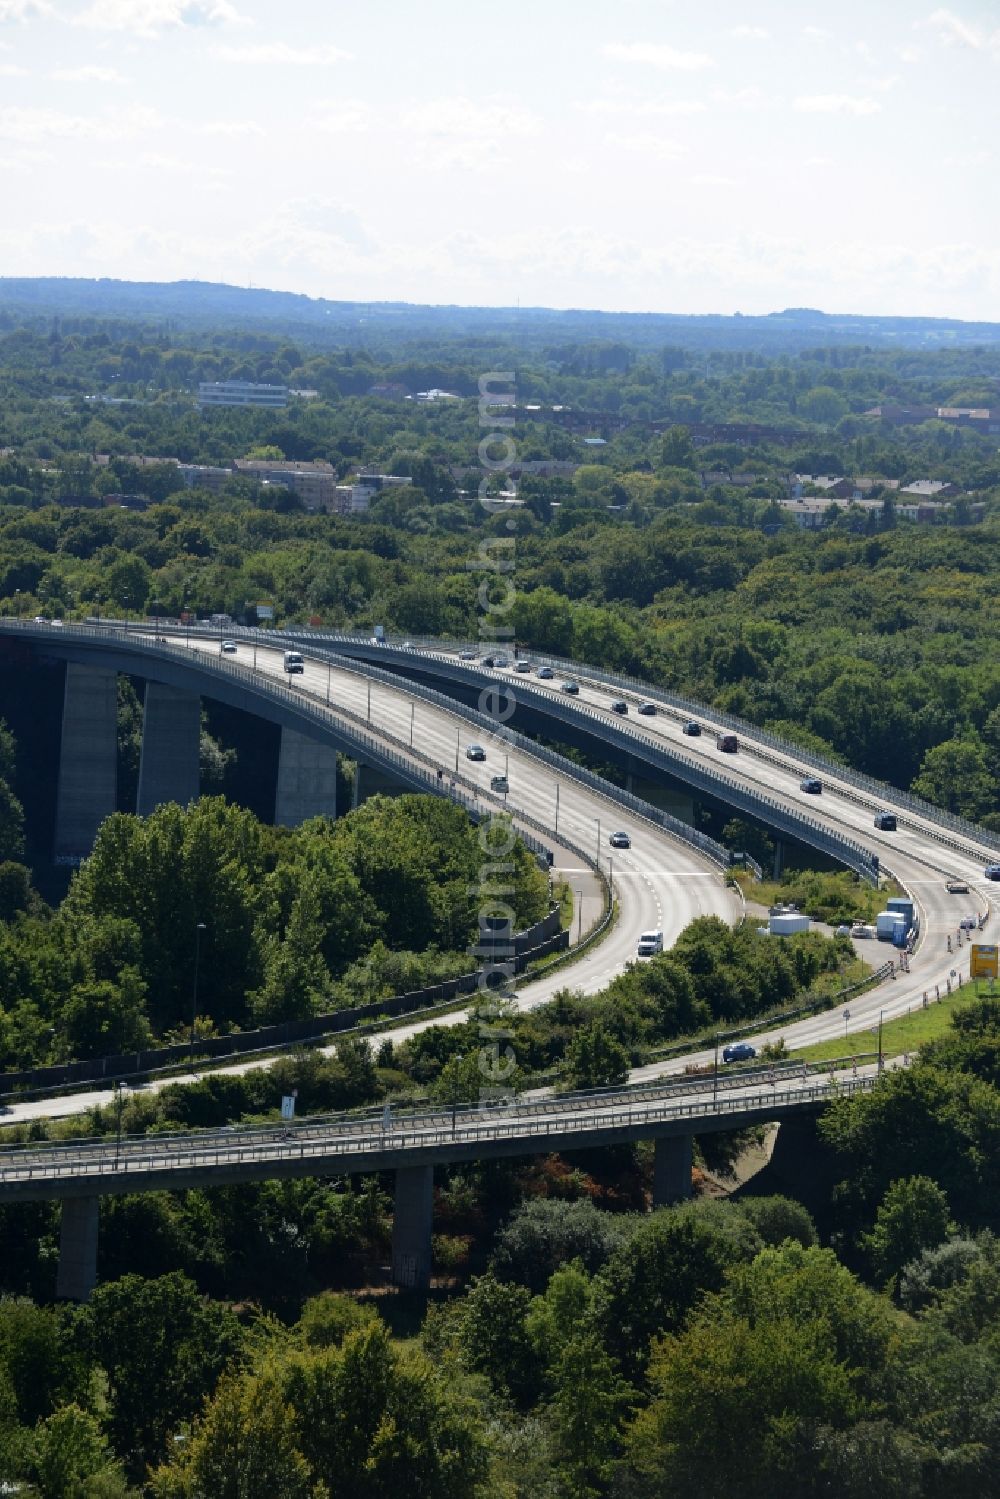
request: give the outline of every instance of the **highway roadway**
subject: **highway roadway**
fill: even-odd
[[[457,760],[460,774],[480,790],[485,804],[502,804],[488,792],[491,776],[506,772],[510,783],[509,808],[585,850],[612,874],[622,914],[610,934],[569,968],[519,987],[518,1000],[523,1008],[545,1003],[561,987],[596,993],[634,957],[638,932],[654,926],[663,930],[667,947],[695,916],[712,913],[734,922],[741,912],[734,893],[726,889],[718,869],[696,851],[529,753],[488,737],[462,717],[410,694],[402,678],[397,685],[369,681],[354,667],[307,658],[305,674],[295,679],[296,689],[321,702],[341,706],[367,720],[370,689],[372,730],[393,736],[396,747],[414,745],[414,755],[453,774]],[[611,685],[576,669],[582,708],[619,730],[624,720],[609,709],[612,699],[624,697],[630,708],[625,723],[640,736],[693,763],[706,763],[762,793],[794,806],[872,850],[916,901],[921,914],[921,936],[907,973],[900,973],[849,1004],[847,1022],[839,1009],[782,1027],[760,1040],[783,1038],[790,1049],[838,1036],[858,1034],[857,1050],[869,1050],[871,1025],[920,1005],[968,972],[968,946],[958,946],[959,920],[968,913],[987,918],[979,941],[1000,943],[1000,924],[983,868],[997,856],[989,846],[940,828],[932,819],[898,807],[899,832],[882,834],[872,826],[876,806],[894,807],[890,793],[883,803],[840,778],[824,775],[822,795],[803,793],[799,783],[812,767],[741,732],[739,753],[726,755],[715,747],[715,722],[708,711],[697,715],[705,730],[697,739],[680,732],[690,715],[659,700],[656,717],[637,717],[638,692]],[[104,1089],[13,1107],[6,1119],[75,1113],[109,1097]],[[237,635],[239,664],[285,681],[282,650]],[[559,693],[563,670],[549,683],[499,670],[485,675],[512,681],[524,695]],[[219,657],[219,636],[193,630],[172,637],[173,645]],[[638,1069],[634,1076],[646,1080],[711,1057],[708,1053]],[[562,859],[559,873],[572,882],[586,878],[586,865]],[[385,1033],[398,1041],[438,1020],[405,1023]],[[629,831],[632,849],[613,852],[607,843],[611,830]],[[948,895],[944,880],[955,875],[969,882],[970,896]],[[872,941],[870,959],[875,967],[896,955],[890,946]],[[484,744],[486,761],[470,762],[464,754],[470,742]]]

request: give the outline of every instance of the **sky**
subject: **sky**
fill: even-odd
[[[468,0],[281,0],[0,0],[0,274],[215,280],[350,300],[597,308],[626,311],[756,313],[803,305],[833,311],[1000,320],[1000,7],[995,0],[955,0],[955,10],[924,0],[712,0],[532,0],[490,5]]]

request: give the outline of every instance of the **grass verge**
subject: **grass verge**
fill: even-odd
[[[919,1005],[906,1015],[884,1022],[882,1042],[883,1055],[888,1058],[916,1052],[924,1045],[949,1032],[952,1015],[980,994],[989,992],[986,985],[977,983],[973,985],[967,984],[951,995],[930,1003],[926,1009]],[[840,1058],[856,1049],[858,1053],[873,1051],[877,1045],[877,1024],[874,1033],[871,1028],[830,1039],[801,1049],[796,1048],[793,1054],[796,1060],[823,1061]]]

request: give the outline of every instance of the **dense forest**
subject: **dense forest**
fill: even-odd
[[[294,623],[478,638],[480,546],[510,542],[515,638],[526,649],[625,671],[735,713],[1000,830],[1000,679],[995,578],[1000,568],[1000,458],[985,415],[1000,406],[997,327],[785,313],[772,319],[675,319],[313,303],[230,289],[0,281],[0,612],[28,617],[228,615],[251,622],[267,600],[277,627]],[[1000,1467],[1000,1218],[997,1211],[1000,1002],[986,995],[956,1004],[949,1031],[867,1095],[834,1102],[809,1135],[783,1129],[772,1162],[741,1187],[744,1135],[698,1141],[695,1202],[650,1214],[649,1146],[440,1170],[435,1183],[435,1285],[429,1306],[386,1292],[392,1179],[308,1179],[105,1201],[97,1292],[85,1307],[54,1302],[60,1219],[54,1204],[0,1205],[0,1487],[50,1499],[272,1499],[272,1495],[434,1499],[767,1499],[776,1494],[971,1499],[993,1492]],[[189,1033],[192,962],[200,962],[198,1035],[221,1033],[382,997],[468,968],[481,850],[470,820],[442,801],[376,798],[338,820],[279,830],[254,799],[238,724],[206,711],[199,804],[111,817],[69,889],[50,899],[43,866],[55,688],[0,665],[0,919],[0,1068],[97,1056]],[[286,1092],[308,1113],[476,1100],[483,1027],[511,1044],[514,1088],[618,1085],[661,1046],[834,995],[858,975],[849,943],[812,934],[782,944],[703,918],[667,952],[584,999],[571,986],[530,1013],[496,998],[396,1044],[365,1033],[245,1071],[126,1093],[78,1117],[6,1126],[5,1142],[274,1123]],[[410,478],[355,515],[310,511],[293,489],[233,475],[214,490],[188,484],[177,463],[229,466],[242,457],[326,462],[345,485],[363,468]],[[484,466],[478,382],[489,370],[513,371],[509,468]],[[299,392],[280,410],[198,410],[199,380],[275,382]],[[862,910],[851,876],[795,871],[788,888],[833,923]],[[548,910],[549,882],[522,846],[514,856],[518,925]],[[133,786],[142,705],[123,679],[119,715],[120,785]],[[822,495],[821,475],[866,482],[804,529],[792,497]],[[899,491],[922,479],[948,487],[922,520]]]

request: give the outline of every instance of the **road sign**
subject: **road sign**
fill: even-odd
[[[281,1117],[283,1121],[290,1121],[294,1119],[295,1107],[295,1095],[287,1095],[282,1097],[281,1102]]]
[[[996,945],[988,945],[972,943],[970,953],[970,977],[977,978],[981,977],[996,978],[1000,972],[1000,951]]]

